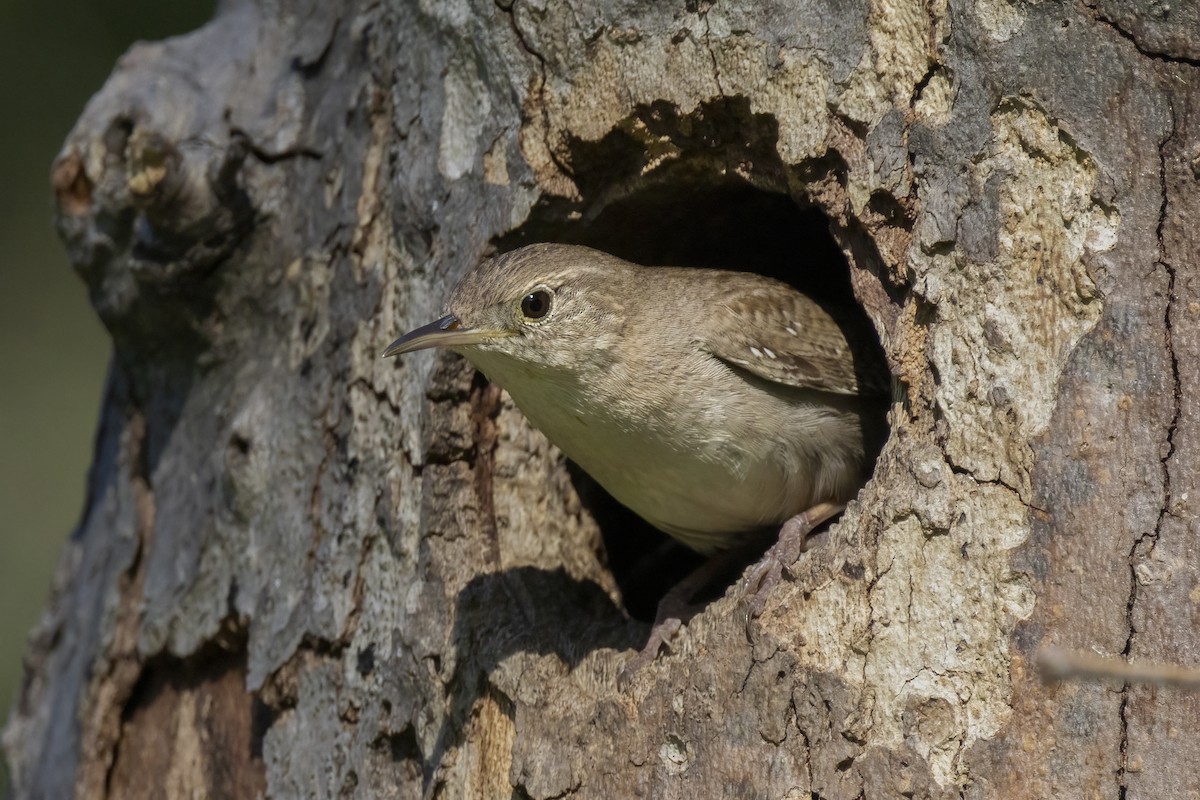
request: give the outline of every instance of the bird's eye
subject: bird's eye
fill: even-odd
[[[549,313],[551,306],[551,296],[548,290],[542,289],[537,289],[524,296],[520,305],[521,313],[526,319],[535,320],[541,319]]]

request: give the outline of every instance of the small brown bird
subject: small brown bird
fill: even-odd
[[[736,547],[765,526],[784,525],[780,541],[747,581],[753,613],[759,611],[765,591],[799,555],[807,531],[840,511],[865,481],[883,424],[891,383],[872,337],[853,316],[833,313],[788,285],[760,275],[705,269],[640,266],[586,247],[538,243],[482,262],[454,288],[441,319],[405,334],[386,349],[385,357],[432,347],[447,347],[461,354],[509,394],[528,419],[614,497],[656,527],[704,555]],[[695,581],[665,597],[654,633],[637,666],[653,658],[660,644],[679,627],[680,596],[699,588]]]

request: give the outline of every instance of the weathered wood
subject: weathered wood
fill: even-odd
[[[228,0],[204,29],[167,42],[135,45],[82,115],[53,170],[61,233],[116,346],[84,519],[64,552],[50,609],[30,642],[27,682],[3,736],[18,797],[234,796],[495,797],[1166,797],[1198,792],[1200,701],[1182,688],[1039,680],[1034,663],[1043,645],[1135,662],[1200,663],[1197,495],[1200,374],[1200,192],[1195,4],[943,2],[597,3],[464,0],[265,4]],[[665,587],[663,562],[629,555],[660,541],[604,503],[505,399],[451,354],[382,362],[377,356],[395,334],[434,317],[446,287],[490,248],[541,238],[587,243],[637,261],[758,269],[832,295],[852,291],[875,323],[902,391],[873,481],[771,597],[750,638],[735,589],[691,622],[675,648],[619,692],[614,677],[646,632],[621,604]]]

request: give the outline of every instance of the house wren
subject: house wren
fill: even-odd
[[[785,523],[780,542],[752,577],[757,585],[777,581],[780,570],[796,560],[808,529],[841,510],[866,480],[891,385],[870,332],[852,315],[837,315],[784,283],[756,274],[703,269],[639,266],[596,250],[570,245],[536,244],[486,260],[465,276],[452,292],[444,316],[397,339],[384,353],[385,357],[432,347],[453,348],[506,390],[528,419],[621,503],[664,532],[705,555],[732,548],[766,527]]]

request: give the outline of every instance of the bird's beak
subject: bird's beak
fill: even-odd
[[[475,344],[507,335],[510,332],[463,327],[457,316],[449,314],[433,322],[410,331],[392,343],[383,353],[384,358],[424,349],[439,347],[450,347]]]

